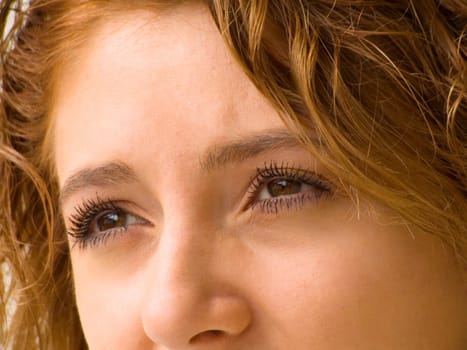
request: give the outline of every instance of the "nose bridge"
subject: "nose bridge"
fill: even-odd
[[[196,295],[202,293],[208,280],[210,264],[214,251],[215,239],[208,231],[206,227],[203,228],[192,223],[185,224],[180,220],[175,219],[166,224],[160,238],[156,253],[150,263],[148,273],[153,281],[151,289],[156,289],[162,294],[167,292],[170,295],[163,295],[166,302],[177,295],[184,296],[183,300],[188,300],[188,297],[196,297]]]
[[[189,346],[194,339],[201,339],[200,334],[216,334],[217,338],[236,334],[245,328],[249,321],[249,315],[245,302],[231,290],[228,289],[213,267],[217,263],[213,260],[219,258],[216,250],[221,243],[214,231],[205,225],[187,221],[174,220],[167,223],[161,235],[157,250],[150,262],[147,271],[147,289],[142,312],[142,318],[143,326],[148,336],[155,342],[169,348],[178,348],[182,349]]]
[[[199,295],[205,293],[209,286],[207,285],[209,281],[211,261],[215,250],[215,238],[208,238],[208,233],[193,227],[185,227],[181,225],[174,225],[174,227],[168,228],[161,238],[153,266],[150,271],[157,272],[156,277],[157,284],[155,287],[163,293],[167,292],[169,295],[164,295],[166,301],[179,295],[181,299],[189,302],[190,299],[199,297]]]
[[[218,236],[215,231],[214,226],[209,218],[208,210],[201,210],[202,205],[199,205],[199,190],[202,184],[197,182],[197,175],[189,185],[186,180],[186,174],[171,170],[163,187],[176,190],[160,194],[164,204],[164,216],[159,236],[160,238],[148,272],[151,282],[148,297],[153,299],[153,304],[159,303],[158,299],[164,299],[164,306],[175,301],[179,307],[183,303],[192,303],[206,293],[208,278]],[[163,305],[159,305],[158,309],[162,309]]]

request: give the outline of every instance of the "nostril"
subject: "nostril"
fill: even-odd
[[[225,332],[220,330],[209,330],[198,334],[190,339],[190,344],[197,344],[201,343],[214,341],[222,339],[225,335]]]

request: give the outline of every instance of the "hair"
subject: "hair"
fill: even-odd
[[[259,90],[274,104],[284,122],[310,152],[315,156],[339,179],[349,196],[357,203],[360,197],[372,199],[391,209],[407,225],[439,237],[450,246],[464,267],[467,261],[466,199],[467,71],[467,3],[463,0],[252,0],[206,0],[219,31],[234,56]],[[0,280],[0,336],[6,349],[84,349],[86,345],[75,304],[69,254],[64,225],[60,213],[52,150],[49,145],[52,121],[49,116],[61,70],[101,22],[117,14],[135,10],[166,11],[184,1],[50,0],[13,1],[4,0],[0,6],[0,27],[3,34],[0,44],[0,263],[3,276]],[[311,143],[311,138],[320,140],[319,149]]]

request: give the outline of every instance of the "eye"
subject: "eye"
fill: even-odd
[[[313,187],[298,180],[282,178],[278,179],[274,179],[268,182],[260,191],[258,196],[258,200],[265,200],[265,199],[296,194],[302,192],[312,189]]]
[[[284,209],[301,209],[305,203],[309,202],[316,203],[326,194],[332,193],[332,188],[329,181],[325,180],[324,177],[312,171],[282,163],[278,165],[272,162],[270,164],[258,169],[256,176],[252,179],[249,192],[250,196],[247,208],[255,209],[257,206],[264,212],[277,214]]]
[[[71,224],[68,233],[74,239],[73,246],[77,245],[82,249],[89,246],[94,247],[104,244],[111,238],[120,233],[125,233],[128,229],[134,225],[147,225],[150,223],[139,216],[135,215],[119,206],[112,200],[103,201],[99,199],[97,200],[90,200],[86,201],[79,206],[75,208],[75,213],[71,215],[69,220]]]
[[[124,229],[132,224],[140,223],[142,221],[135,216],[120,209],[116,209],[116,210],[105,212],[96,217],[89,227],[90,234],[94,234],[117,229]]]

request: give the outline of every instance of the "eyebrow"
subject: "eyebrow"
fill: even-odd
[[[238,163],[250,158],[257,156],[263,153],[283,148],[288,148],[300,146],[298,140],[285,130],[273,130],[268,132],[249,136],[243,138],[218,145],[211,146],[200,159],[201,169],[208,173],[232,163]]]
[[[273,130],[266,133],[256,134],[244,137],[240,139],[209,147],[199,160],[202,171],[209,173],[217,169],[224,167],[228,164],[237,163],[264,153],[283,148],[288,148],[300,146],[298,140],[285,130]],[[135,171],[129,166],[122,162],[110,162],[100,166],[85,168],[78,171],[69,177],[65,182],[60,192],[60,202],[63,203],[74,194],[79,192],[88,187],[104,187],[137,182],[138,177]]]
[[[88,187],[103,187],[120,184],[131,183],[137,181],[137,176],[134,170],[124,163],[118,162],[110,162],[101,166],[93,168],[85,168],[78,171],[69,177],[65,182],[60,192],[60,202],[63,203],[74,194]]]

